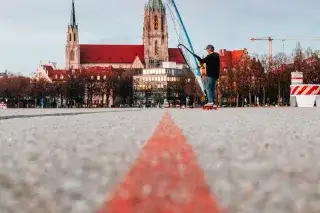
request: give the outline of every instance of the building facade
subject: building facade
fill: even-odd
[[[178,48],[168,48],[168,26],[166,14],[166,7],[161,0],[149,0],[144,9],[144,20],[142,32],[142,44],[82,44],[80,41],[79,29],[76,17],[76,10],[74,0],[72,2],[70,21],[67,28],[65,52],[65,63],[64,68],[58,68],[55,63],[40,64],[34,77],[35,79],[44,78],[50,82],[59,81],[64,81],[75,72],[85,69],[91,72],[95,79],[99,77],[99,73],[106,69],[142,69],[146,72],[151,69],[166,69],[162,65],[166,63],[174,63],[177,69],[187,69],[187,64],[184,59]],[[219,53],[221,57],[221,69],[227,69],[232,68],[234,63],[246,54],[246,50],[236,50],[234,51],[220,50]],[[141,79],[145,79],[145,76],[136,76],[134,80]],[[145,73],[144,75],[149,75]]]
[[[181,89],[183,89],[183,81],[187,80],[187,78],[189,70],[176,64],[175,62],[163,62],[162,67],[156,68],[144,68],[140,74],[133,76],[133,94],[136,105],[139,101],[140,102],[150,101],[155,104],[162,103],[167,103],[170,98],[176,97],[176,98],[180,97]]]

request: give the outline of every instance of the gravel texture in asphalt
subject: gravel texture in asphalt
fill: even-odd
[[[288,213],[301,212],[316,213],[320,212],[320,112],[319,108],[261,108],[227,109],[222,108],[217,111],[181,110],[172,110],[171,113],[175,121],[181,128],[196,152],[199,162],[206,174],[207,182],[211,187],[212,191],[220,198],[220,202],[231,212],[262,213]]]
[[[1,146],[0,157],[0,213],[7,213],[15,212],[23,213],[85,213],[92,212],[102,204],[105,199],[125,174],[137,155],[141,147],[148,139],[161,118],[163,111],[151,110],[147,111],[131,111],[71,116],[23,118],[0,120],[0,142]]]
[[[112,192],[127,173],[145,142],[149,139],[164,113],[162,109],[128,110],[85,110],[41,110],[4,110],[0,113],[0,213],[18,213],[83,213],[94,212]],[[264,213],[320,213],[320,110],[316,108],[257,108],[231,109],[223,108],[216,111],[204,111],[196,109],[177,109],[169,110],[175,123],[181,128],[189,143],[194,148],[200,165],[204,171],[207,183],[220,202],[229,212]],[[33,117],[27,118],[21,115],[58,114],[69,113],[69,115]],[[22,118],[8,119],[1,118],[18,114]],[[89,113],[98,111],[102,113],[82,114],[75,115],[75,113],[84,112]]]

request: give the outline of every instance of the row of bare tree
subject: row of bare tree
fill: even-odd
[[[233,64],[233,69],[222,70],[221,75],[217,87],[217,100],[220,105],[237,106],[260,104],[275,104],[284,105],[289,104],[291,76],[291,72],[300,71],[304,73],[304,83],[309,84],[320,84],[320,60],[318,52],[310,49],[304,50],[304,52],[299,44],[290,56],[283,53],[276,54],[272,59],[272,63],[270,65],[267,55],[254,55],[254,57],[244,56],[238,61]],[[106,77],[99,79],[87,70],[84,70],[80,72],[72,74],[69,78],[62,80],[57,80],[51,83],[43,79],[37,81],[24,76],[8,76],[0,78],[0,101],[6,101],[9,107],[33,107],[41,105],[42,101],[48,107],[56,107],[58,102],[63,103],[68,107],[80,107],[85,106],[87,107],[98,106],[102,107],[109,106],[109,97],[112,97],[115,105],[124,104],[131,105],[135,99],[133,89],[133,76],[138,74],[141,70],[115,70],[108,72]],[[189,73],[166,89],[169,91],[167,97],[171,97],[172,101],[180,101],[187,97],[194,102],[199,102],[204,101],[202,93],[191,73]],[[93,98],[100,96],[102,100],[106,96],[107,102],[94,103]],[[178,96],[169,94],[174,90]]]
[[[272,57],[271,64],[267,55],[254,55],[254,57],[243,57],[240,61],[235,64],[234,68],[223,72],[218,84],[217,90],[219,103],[234,106],[238,106],[259,104],[262,105],[269,104],[288,105],[290,101],[290,95],[291,73],[296,71],[303,72],[304,80],[304,84],[320,84],[320,56],[318,51],[313,51],[309,48],[304,51],[298,43],[297,47],[290,56],[283,53],[278,53]]]
[[[67,78],[62,80],[58,79],[52,82],[49,82],[45,79],[33,79],[29,77],[10,75],[0,78],[0,102],[2,101],[7,103],[8,107],[35,107],[43,105],[46,107],[57,107],[58,102],[63,107],[93,107],[91,106],[103,107],[108,105],[110,94],[118,105],[125,102],[131,102],[129,100],[132,96],[132,76],[137,74],[138,70],[119,70],[107,72],[97,80],[97,75],[84,69],[80,72],[74,73]],[[98,103],[93,103],[93,97],[107,97],[107,102],[103,103],[101,101]]]

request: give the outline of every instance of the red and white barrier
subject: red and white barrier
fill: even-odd
[[[304,84],[300,84],[302,85],[291,85],[290,88],[290,94],[291,96],[304,95],[320,95],[320,85]]]
[[[301,107],[314,107],[316,101],[316,106],[320,108],[320,85],[318,84],[303,84],[303,73],[301,72],[292,72],[291,75],[290,96],[290,101],[291,105]]]
[[[318,103],[320,99],[320,85],[305,84],[301,84],[299,85],[291,85],[290,88],[290,96],[295,98],[296,104],[297,102],[298,107],[314,107],[315,101],[317,102],[315,106],[320,107],[320,103]]]

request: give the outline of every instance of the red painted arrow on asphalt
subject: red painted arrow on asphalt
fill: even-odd
[[[215,199],[210,193],[209,189],[204,179],[204,174],[196,161],[195,153],[192,148],[187,142],[181,130],[176,126],[168,113],[166,113],[153,135],[146,144],[131,170],[123,182],[108,201],[106,201],[102,207],[96,213],[220,213],[221,211]]]

